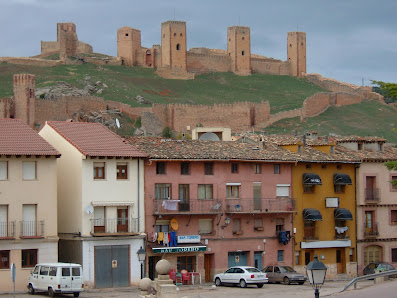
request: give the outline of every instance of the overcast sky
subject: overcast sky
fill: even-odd
[[[75,22],[79,39],[92,45],[95,52],[117,56],[117,43],[116,34],[118,27],[127,26],[141,30],[142,46],[150,47],[154,44],[160,44],[161,23],[168,20],[187,21],[187,47],[202,47],[226,49],[227,45],[226,39],[227,27],[237,25],[251,27],[251,53],[283,60],[287,59],[286,40],[288,31],[304,31],[307,35],[307,73],[318,73],[324,76],[359,85],[369,85],[371,80],[380,80],[397,83],[397,0],[272,0],[153,0],[149,1],[121,0],[0,0],[0,56],[32,56],[40,53],[40,41],[56,41],[56,22]]]

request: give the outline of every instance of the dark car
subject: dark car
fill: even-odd
[[[390,264],[383,262],[372,262],[374,263],[370,263],[364,268],[363,273],[365,275],[372,274],[385,271],[394,270],[396,269]]]
[[[307,279],[306,275],[298,273],[294,269],[289,266],[267,266],[261,271],[265,273],[266,273],[268,277],[269,283],[276,283],[281,282],[287,285],[291,283],[297,283],[300,285],[304,284],[304,283]]]

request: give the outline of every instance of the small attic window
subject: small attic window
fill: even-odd
[[[335,150],[334,146],[330,146],[330,153],[333,154],[335,153],[335,151],[334,148]]]
[[[129,36],[128,32],[127,34],[126,32],[125,36]]]
[[[378,151],[383,151],[383,144],[382,143],[378,143]]]
[[[358,150],[363,150],[363,144],[362,143],[358,143]]]
[[[178,43],[176,46],[176,50],[178,50],[179,52],[180,48],[180,44]]]
[[[246,55],[245,54],[244,50],[243,52],[242,50],[242,56]]]

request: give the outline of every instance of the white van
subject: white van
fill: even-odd
[[[55,293],[72,294],[77,298],[84,287],[82,268],[80,264],[66,263],[43,263],[41,264],[37,264],[31,273],[28,279],[28,289],[30,294],[34,294],[41,291],[48,292],[49,297],[53,297]]]

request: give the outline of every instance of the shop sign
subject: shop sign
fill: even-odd
[[[156,248],[152,248],[154,254],[155,253],[176,253],[193,252],[206,251],[206,246],[191,246],[187,247],[172,247]]]
[[[200,243],[201,239],[200,235],[183,235],[181,236],[177,236],[177,242],[180,243]]]

